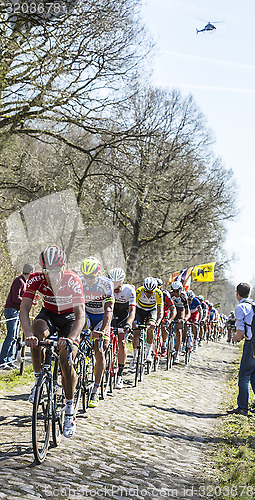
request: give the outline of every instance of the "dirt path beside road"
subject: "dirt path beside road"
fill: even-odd
[[[231,364],[237,355],[237,346],[229,346],[224,339],[218,343],[204,344],[192,358],[189,366],[181,365],[165,371],[163,362],[159,371],[148,376],[136,389],[133,384],[134,374],[127,370],[123,391],[116,391],[95,409],[90,409],[86,415],[78,414],[76,435],[70,440],[63,438],[58,448],[51,448],[44,463],[39,466],[34,466],[31,445],[31,405],[27,400],[30,387],[18,387],[10,393],[1,392],[0,427],[1,448],[0,453],[1,468],[0,485],[0,499],[70,499],[113,498],[118,500],[144,498],[152,499],[171,498],[185,499],[214,498],[211,477],[208,473],[207,452],[212,451],[221,438],[217,429],[221,419],[225,418],[224,399],[226,392],[226,379],[232,369]]]

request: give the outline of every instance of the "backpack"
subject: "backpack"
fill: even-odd
[[[251,324],[244,322],[245,326],[245,336],[247,339],[247,327],[251,327],[252,335],[251,342],[252,344],[253,356],[255,359],[255,302],[254,302],[250,300],[247,300],[242,302],[246,302],[252,305],[253,312],[253,316]]]

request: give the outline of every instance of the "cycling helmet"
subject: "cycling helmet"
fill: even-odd
[[[124,281],[125,277],[125,272],[122,268],[118,267],[114,268],[109,271],[108,277],[111,281],[115,282],[119,282]]]
[[[157,287],[157,279],[152,277],[148,277],[144,279],[143,284],[144,287],[146,291],[154,291]]]
[[[213,307],[213,303],[210,302],[208,303],[209,307]]]
[[[188,299],[192,300],[195,296],[195,294],[192,290],[188,290],[186,293]]]
[[[183,286],[181,281],[177,280],[175,282],[174,280],[171,284],[171,287],[173,291],[177,291],[182,290]]]
[[[164,284],[163,283],[162,279],[158,278],[157,279],[157,286],[160,287]]]
[[[204,297],[202,295],[198,295],[197,298],[202,301],[204,301]]]
[[[230,315],[234,315],[235,314],[233,310],[232,312],[231,310]]]
[[[87,276],[98,273],[101,267],[100,263],[97,258],[96,258],[92,256],[87,258],[82,262],[81,267],[81,271],[83,275]]]
[[[66,263],[66,255],[64,251],[59,247],[55,245],[51,245],[51,246],[46,247],[41,253],[39,257],[39,262],[42,268],[43,269],[47,269],[60,267],[64,267]]]

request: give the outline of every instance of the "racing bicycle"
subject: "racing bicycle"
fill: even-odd
[[[32,439],[33,451],[35,459],[38,464],[42,463],[46,456],[48,450],[51,430],[52,430],[52,437],[54,446],[58,446],[60,442],[63,432],[65,409],[65,399],[64,390],[62,384],[62,377],[59,359],[59,351],[57,348],[57,336],[54,335],[43,341],[38,341],[38,346],[44,347],[44,361],[41,374],[37,381],[35,395],[33,404],[32,423]],[[67,342],[67,349],[69,364],[72,354],[70,345]]]
[[[78,350],[74,361],[70,360],[71,364],[72,363],[77,375],[77,381],[74,396],[74,411],[76,415],[79,409],[80,400],[82,400],[82,409],[84,413],[87,411],[88,406],[92,389],[94,384],[95,375],[94,374],[95,360],[95,356],[92,342],[91,337],[91,330],[83,330],[81,334]]]

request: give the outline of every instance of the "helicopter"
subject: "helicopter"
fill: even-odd
[[[216,29],[217,28],[213,25],[215,24],[223,22],[221,20],[220,22],[216,22],[213,24],[210,22],[207,23],[204,28],[200,30],[196,29],[197,35],[200,32],[208,31],[212,31]]]

